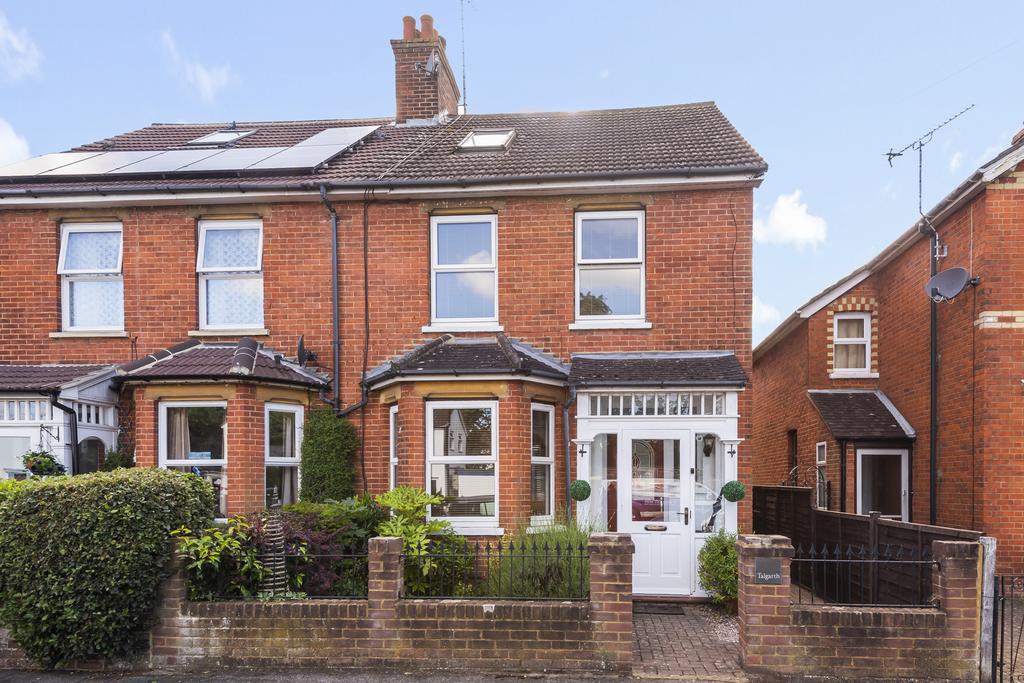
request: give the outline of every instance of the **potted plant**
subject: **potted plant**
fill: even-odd
[[[66,473],[66,469],[64,465],[58,461],[52,453],[42,450],[28,452],[23,455],[22,459],[24,467],[34,476],[49,476],[62,475]]]

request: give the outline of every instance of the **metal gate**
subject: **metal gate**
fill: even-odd
[[[1022,644],[1024,633],[1024,575],[1004,575],[995,577],[993,594],[992,665],[992,680],[998,683],[1024,681],[1024,664]]]

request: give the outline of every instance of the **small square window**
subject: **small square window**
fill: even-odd
[[[495,129],[493,130],[480,130],[471,132],[460,142],[458,146],[460,150],[490,151],[507,149],[514,136],[514,130],[510,129]]]
[[[865,373],[870,371],[871,353],[871,317],[869,313],[838,313],[834,315],[833,343],[833,370],[839,373]]]

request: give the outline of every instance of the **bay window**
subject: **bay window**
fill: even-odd
[[[159,466],[168,469],[192,473],[207,480],[215,488],[216,518],[226,517],[227,487],[227,429],[226,425],[227,403],[223,401],[169,401],[159,403],[158,438]]]
[[[497,218],[493,215],[472,216],[441,216],[431,218],[431,326],[449,329],[492,329],[497,326]]]
[[[602,212],[582,212],[576,214],[576,285],[575,300],[576,326],[583,327],[588,323],[604,326],[646,326],[645,319],[644,211],[606,211]]]
[[[61,242],[58,265],[62,289],[62,330],[67,331],[120,331],[124,329],[123,316],[122,229],[121,223],[76,223],[61,225]]]
[[[262,222],[258,220],[220,220],[216,221],[201,221],[199,227],[199,244],[196,269],[199,276],[199,317],[200,329],[243,329],[262,328],[264,323],[262,259]]]
[[[533,404],[531,412],[532,416],[531,479],[531,523],[535,524],[549,522],[553,519],[554,479],[553,475],[554,459],[554,409],[551,405]]]
[[[427,486],[430,493],[444,498],[442,504],[431,506],[430,517],[445,519],[462,526],[495,526],[497,522],[497,401],[472,402],[459,401],[455,402],[430,402],[427,409]]]
[[[304,419],[304,411],[302,406],[285,404],[267,403],[265,407],[265,499],[268,507],[277,501],[285,505],[298,502],[299,495],[300,457]]]

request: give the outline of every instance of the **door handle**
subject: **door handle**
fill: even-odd
[[[683,515],[684,517],[684,525],[689,525],[690,516],[690,512],[688,507],[684,507]]]

